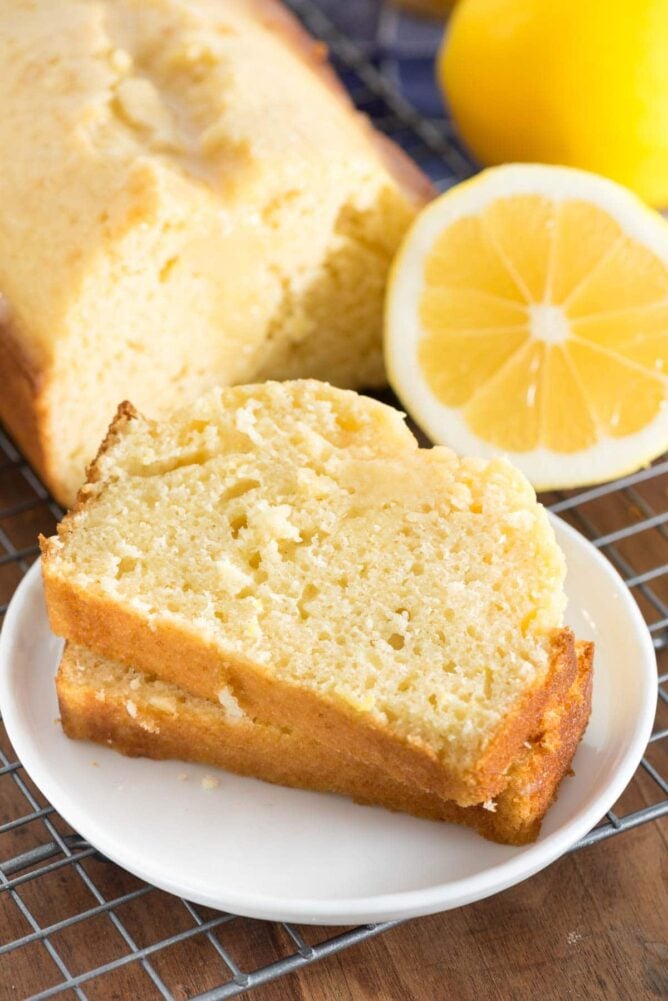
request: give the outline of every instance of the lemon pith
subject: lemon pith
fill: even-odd
[[[446,194],[425,211],[408,235],[393,269],[388,296],[385,352],[391,381],[403,403],[434,440],[486,456],[500,451],[510,455],[539,488],[567,486],[607,479],[641,465],[668,446],[668,225],[616,184],[577,170],[526,165],[492,169]]]

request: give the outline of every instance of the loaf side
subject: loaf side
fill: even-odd
[[[65,0],[57,6],[45,0],[0,3],[0,143],[11,151],[0,172],[0,292],[5,306],[0,338],[15,341],[36,371],[39,383],[28,395],[29,417],[40,439],[30,455],[58,499],[71,504],[116,405],[125,397],[156,418],[214,385],[308,374],[347,386],[377,385],[384,381],[381,347],[382,300],[388,267],[400,239],[430,190],[425,178],[355,112],[326,63],[324,49],[311,40],[283,8],[269,0],[152,0]],[[6,394],[0,394],[0,416],[19,440],[26,420]],[[23,377],[18,354],[1,352],[0,380],[12,389]]]

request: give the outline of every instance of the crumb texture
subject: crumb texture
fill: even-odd
[[[161,425],[139,417],[120,421],[100,456],[84,500],[46,547],[45,574],[142,614],[150,628],[165,622],[196,633],[230,657],[259,665],[273,677],[307,690],[407,739],[425,742],[446,765],[461,770],[475,762],[523,693],[546,682],[552,631],[562,625],[564,563],[546,514],[526,480],[508,462],[461,459],[445,448],[422,450],[395,411],[375,401],[316,382],[298,381],[215,391]],[[224,691],[219,704],[235,709]]]

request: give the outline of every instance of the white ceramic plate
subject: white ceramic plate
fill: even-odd
[[[568,563],[568,621],[578,637],[596,640],[593,714],[575,761],[575,777],[566,779],[537,844],[517,849],[486,842],[472,831],[353,804],[343,798],[286,789],[220,772],[218,787],[205,791],[199,782],[213,770],[181,763],[128,759],[98,745],[69,741],[61,732],[53,680],[62,644],[48,629],[39,566],[34,565],[15,594],[0,637],[0,704],[9,736],[28,773],[68,823],[110,859],[155,885],[199,903],[253,917],[330,924],[348,924],[411,917],[456,907],[491,895],[525,879],[552,862],[589,831],[618,798],[635,771],[650,734],[656,703],[656,664],[650,636],[632,597],[608,562],[577,533],[555,517],[554,524]]]

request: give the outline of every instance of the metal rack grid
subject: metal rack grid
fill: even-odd
[[[31,782],[14,756],[0,725],[0,811],[9,803],[14,816],[0,824],[0,928],[0,983],[21,965],[33,971],[32,999],[59,996],[87,999],[86,991],[105,977],[125,996],[185,997],[208,1001],[229,998],[388,930],[398,921],[363,926],[335,933],[323,929],[319,941],[311,942],[313,930],[283,924],[247,921],[231,914],[213,912],[162,893],[111,865],[64,823]],[[661,662],[668,646],[668,457],[648,469],[595,489],[545,497],[551,508],[584,533],[614,563],[637,598],[650,628]],[[445,124],[421,118],[397,93],[360,47],[335,27],[313,0],[291,0],[290,4],[311,30],[328,44],[338,68],[358,106],[423,164],[438,185],[444,188],[473,170],[451,141]],[[38,531],[50,533],[61,512],[7,437],[0,431],[0,573],[0,622],[12,592],[38,553],[34,540]],[[659,721],[639,770],[647,775],[642,807],[625,808],[626,797],[573,850],[593,844],[668,813],[668,785],[653,750],[668,746],[666,673],[659,676]],[[184,983],[175,984],[161,971],[160,957],[171,949],[197,946],[200,962],[205,948],[213,985],[203,993],[190,992]],[[166,908],[175,926],[173,935],[144,942],[136,921],[136,908],[152,900],[164,916]],[[95,956],[110,955],[101,965],[88,966],[65,936],[69,929],[89,937],[97,934]],[[60,916],[49,913],[50,880],[70,880],[71,912]],[[98,951],[114,935],[120,954]],[[259,927],[265,931],[271,947],[259,940]],[[132,971],[132,982],[121,979]]]

